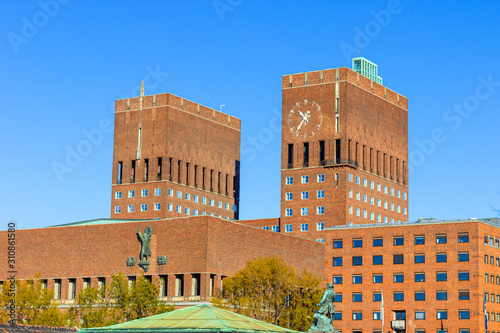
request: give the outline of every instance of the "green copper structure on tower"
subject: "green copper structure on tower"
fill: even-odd
[[[352,59],[352,70],[353,70],[362,75],[380,84],[382,84],[382,79],[378,74],[378,66],[374,63],[370,61],[363,57],[357,57]]]

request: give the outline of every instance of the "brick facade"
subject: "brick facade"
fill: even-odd
[[[169,93],[118,100],[115,107],[115,119],[111,218],[138,218],[145,219],[179,217],[193,215],[211,215],[232,220],[239,217],[240,121],[241,120]]]

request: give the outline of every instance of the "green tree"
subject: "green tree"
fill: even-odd
[[[1,308],[0,313],[0,318],[4,323],[14,318],[10,318],[7,307],[14,294],[15,296],[15,309],[16,316],[15,320],[19,324],[46,325],[57,326],[63,326],[66,321],[66,316],[61,313],[57,308],[57,304],[52,300],[53,296],[53,291],[46,288],[42,283],[38,276],[34,279],[29,279],[15,282],[15,292],[10,289],[10,283],[8,284],[9,288],[2,288],[0,299]]]
[[[76,301],[76,306],[70,308],[69,315],[70,319],[77,325],[76,323],[81,323],[81,328],[100,327],[111,325],[117,323],[113,318],[111,314],[111,306],[109,300],[105,298],[104,291],[100,288],[86,288],[78,294]]]
[[[158,287],[143,276],[139,276],[135,284],[130,286],[127,278],[121,274],[112,275],[113,281],[108,296],[114,308],[113,319],[117,322],[132,320],[146,317],[174,310],[174,307],[168,305],[164,302],[158,299],[159,291]]]
[[[223,291],[216,294],[212,300],[215,306],[228,309],[253,318],[296,330],[305,331],[310,328],[316,308],[315,307],[321,299],[323,290],[319,289],[321,279],[307,270],[297,273],[293,266],[288,265],[281,258],[275,256],[267,258],[259,258],[248,262],[245,267],[232,276],[225,279]]]

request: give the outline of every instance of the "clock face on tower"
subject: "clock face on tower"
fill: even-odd
[[[307,100],[303,100],[295,104],[295,105],[290,112],[289,119],[289,125],[291,132],[297,136],[306,138],[315,134],[319,129],[321,125],[322,121],[322,115],[320,106],[314,101]]]

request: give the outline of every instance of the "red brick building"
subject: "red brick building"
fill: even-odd
[[[87,285],[108,284],[111,274],[121,272],[133,280],[141,273],[138,231],[152,226],[151,257],[146,276],[153,281],[162,281],[161,297],[176,304],[209,301],[213,290],[220,287],[223,277],[233,274],[252,258],[278,255],[297,268],[307,268],[335,285],[337,295],[334,327],[345,333],[409,332],[414,333],[485,332],[485,312],[488,317],[488,333],[500,333],[500,219],[437,220],[431,219],[407,222],[408,211],[408,102],[405,97],[383,86],[374,64],[359,57],[351,68],[338,68],[283,76],[281,172],[281,217],[239,221],[239,192],[240,120],[171,94],[144,96],[116,101],[111,218],[46,228],[18,231],[18,278],[25,279],[40,273],[48,288],[53,288],[61,305],[72,303],[77,292]],[[7,262],[5,252],[0,254],[0,260]],[[381,314],[382,297],[384,305],[384,321]],[[0,280],[7,280],[6,268]]]
[[[162,94],[117,100],[115,108],[115,124],[112,187],[112,201],[111,218],[144,219],[205,215],[217,216],[226,219],[238,219],[239,204],[240,134],[241,123],[239,119],[171,94]]]

